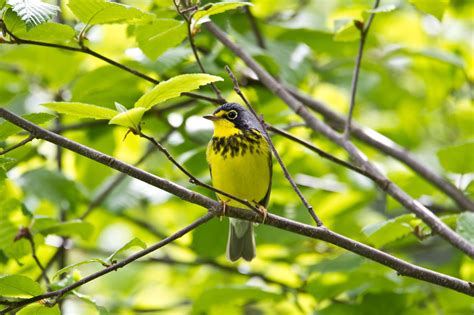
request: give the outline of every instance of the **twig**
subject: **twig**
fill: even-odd
[[[382,174],[353,143],[341,136],[327,125],[320,121],[307,110],[307,108],[296,99],[274,78],[247,53],[239,46],[230,40],[224,32],[211,22],[206,22],[205,25],[210,32],[220,41],[247,64],[256,74],[264,85],[271,91],[281,98],[289,107],[305,121],[310,128],[324,136],[346,150],[354,161],[368,171],[372,173],[377,180],[375,182],[381,189],[385,191],[402,204],[405,208],[414,213],[421,219],[436,233],[460,250],[472,258],[474,258],[474,246],[454,231],[420,203],[412,198]]]
[[[248,19],[254,35],[256,39],[258,46],[263,49],[266,49],[266,47],[264,39],[260,30],[257,22],[249,7],[250,6],[244,6],[244,10],[246,15],[247,15]]]
[[[188,8],[180,9],[180,0],[173,0],[173,3],[178,13],[186,21],[187,27],[188,38],[193,54],[200,69],[202,73],[207,73],[200,59],[196,46],[194,42],[194,36],[192,28],[192,17],[198,8],[197,6],[192,6]],[[222,96],[220,91],[217,87],[213,81],[210,84],[215,93],[218,100],[225,103],[225,99]]]
[[[28,136],[28,137],[17,144],[14,145],[2,151],[0,151],[0,155],[3,155],[26,144],[33,140],[35,137],[31,135]]]
[[[153,78],[135,69],[129,67],[125,65],[113,60],[85,46],[75,47],[52,43],[43,42],[32,40],[22,39],[18,37],[9,31],[6,27],[4,23],[0,19],[0,26],[2,26],[4,31],[14,40],[10,42],[0,42],[0,43],[5,44],[24,44],[55,48],[87,54],[95,57],[103,61],[128,72],[134,75],[154,84],[160,83],[160,81]],[[216,104],[221,104],[226,103],[220,99],[216,99],[203,95],[195,93],[189,92],[183,92],[182,95]]]
[[[25,227],[21,227],[14,241],[18,241],[19,239],[26,238],[30,244],[32,255],[32,257],[38,267],[41,271],[41,276],[45,281],[48,287],[49,287],[50,283],[50,281],[46,273],[46,271],[36,254],[36,248],[33,236],[28,228]]]
[[[189,178],[190,183],[206,188],[219,194],[225,196],[234,200],[248,207],[258,213],[262,213],[256,206],[252,205],[249,201],[239,198],[205,183],[201,181],[193,175],[174,159],[167,149],[159,142],[154,138],[145,134],[140,130],[134,130],[133,132],[139,136],[146,139],[152,143],[157,149],[165,155],[167,159]]]
[[[427,181],[449,196],[462,209],[474,212],[474,203],[460,190],[441,176],[432,171],[419,161],[406,149],[372,129],[359,126],[353,123],[351,126],[351,135],[374,148],[398,160],[403,163]],[[333,128],[340,131],[344,130],[346,121],[344,117],[331,109],[325,104],[319,101],[313,99],[309,96],[292,87],[285,88],[297,99],[313,110],[322,115]]]
[[[344,132],[344,137],[348,138],[350,135],[351,125],[353,113],[355,106],[355,102],[358,82],[361,64],[362,57],[367,35],[369,31],[370,27],[375,16],[375,13],[371,13],[368,20],[366,25],[364,26],[362,22],[358,21],[354,22],[356,27],[360,32],[360,39],[359,43],[358,54],[356,58],[356,63],[354,69],[351,86],[351,93],[349,113],[348,114]],[[380,0],[376,0],[373,6],[373,11],[378,7]]]
[[[316,239],[322,240],[360,255],[396,270],[398,274],[414,278],[448,288],[474,297],[474,283],[453,277],[411,264],[381,251],[331,231],[326,228],[314,227],[268,213],[264,224]],[[14,114],[3,108],[0,108],[0,116],[23,129],[33,133],[39,138],[58,145],[112,168],[174,195],[186,201],[203,207],[207,209],[221,209],[220,203],[214,200],[164,179],[127,164],[105,154],[80,144],[44,129]],[[260,215],[247,210],[226,206],[226,215],[249,221],[257,222],[261,221]]]
[[[229,67],[227,65],[225,68],[233,82],[234,90],[240,97],[244,102],[255,117],[259,122],[265,136],[268,140],[269,145],[273,154],[277,160],[281,167],[283,171],[286,178],[302,202],[309,212],[311,216],[316,223],[318,227],[323,226],[322,222],[316,214],[313,208],[306,199],[300,190],[288,171],[275,147],[267,131],[265,123],[263,117],[259,117],[255,110],[243,94],[241,90],[238,82],[236,78]]]
[[[127,258],[122,260],[84,278],[72,284],[61,289],[33,297],[19,302],[14,305],[0,311],[0,314],[6,314],[24,306],[41,300],[54,298],[53,304],[59,300],[65,294],[93,280],[111,272],[117,270],[138,259],[164,246],[181,237],[201,225],[209,221],[214,217],[214,213],[209,212],[184,228],[176,232],[168,237],[153,245],[132,255]]]

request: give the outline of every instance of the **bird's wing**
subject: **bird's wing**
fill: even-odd
[[[269,175],[269,181],[267,191],[264,197],[260,202],[259,200],[259,204],[265,207],[267,207],[269,200],[271,191],[272,183],[272,160],[272,152],[270,148],[269,149],[269,153],[268,164],[270,177]]]

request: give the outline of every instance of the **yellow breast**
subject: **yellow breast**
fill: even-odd
[[[256,129],[245,133],[226,130],[227,135],[221,136],[215,132],[213,138],[209,144],[207,150],[207,159],[211,169],[212,183],[214,187],[240,198],[252,202],[258,203],[262,201],[269,190],[271,178],[271,157],[268,143],[263,136]],[[218,194],[218,198],[223,201],[232,206],[242,207],[241,204],[226,197]]]

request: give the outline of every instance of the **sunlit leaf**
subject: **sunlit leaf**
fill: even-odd
[[[105,119],[111,119],[118,113],[111,109],[104,107],[94,105],[75,102],[54,102],[50,103],[45,103],[41,105],[59,113],[64,114],[71,115],[82,118]]]
[[[375,9],[371,9],[366,11],[366,12],[371,13],[385,13],[390,12],[396,9],[398,7],[394,4],[387,4],[380,6]]]
[[[146,244],[141,240],[138,238],[134,238],[121,247],[108,257],[107,260],[110,263],[112,263],[115,259],[117,255],[119,255],[124,252],[130,248],[135,247],[139,247],[143,249],[147,248],[146,247]]]
[[[200,9],[192,16],[195,21],[195,25],[197,25],[206,22],[210,16],[217,14],[243,6],[247,5],[248,6],[253,5],[249,2],[223,2],[219,3],[212,3]]]
[[[466,212],[460,214],[458,218],[457,223],[456,231],[460,234],[467,240],[473,244],[474,244],[474,213]]]
[[[377,247],[379,247],[412,233],[413,228],[410,224],[410,222],[417,218],[412,214],[405,214],[407,215],[402,215],[393,219],[370,225],[364,228],[363,231],[369,238],[369,241]]]
[[[43,291],[38,283],[27,277],[22,275],[6,275],[4,276],[0,276],[0,296],[9,297],[29,297],[41,294],[43,293]]]
[[[347,21],[344,25],[340,27],[334,35],[333,39],[336,41],[354,41],[359,39],[360,37],[360,30],[357,29],[354,23],[356,23],[354,21],[350,20],[351,21]]]
[[[152,90],[145,94],[136,102],[135,107],[145,107],[146,109],[170,99],[180,96],[182,93],[191,91],[196,89],[203,85],[218,81],[223,81],[222,77],[206,74],[182,74],[174,77],[155,86]]]
[[[410,2],[420,10],[424,12],[432,15],[436,17],[438,20],[442,20],[443,15],[445,11],[449,4],[450,0],[410,0]]]
[[[142,107],[136,107],[138,108],[133,108],[124,112],[122,112],[114,116],[109,122],[109,124],[113,124],[118,125],[136,130],[140,129],[139,128],[140,122],[146,110],[146,108]]]
[[[65,273],[67,273],[76,268],[83,265],[95,263],[99,263],[100,265],[105,266],[107,265],[107,263],[101,259],[97,258],[92,258],[94,259],[90,259],[78,262],[65,267],[57,271],[54,274],[52,278],[52,279],[56,279],[61,275]]]
[[[25,21],[28,26],[33,26],[38,25],[47,21],[52,17],[56,15],[60,10],[58,6],[47,3],[40,0],[7,0],[7,2],[23,21]]]
[[[24,115],[21,117],[35,124],[40,125],[41,125],[55,118],[56,116],[46,113],[32,113],[34,114],[30,114]],[[19,132],[23,129],[7,121],[4,121],[4,122],[0,124],[0,140],[6,139],[6,138]]]
[[[61,313],[60,309],[58,305],[51,307],[45,305],[39,304],[31,304],[20,310],[17,314],[18,315],[60,315]]]

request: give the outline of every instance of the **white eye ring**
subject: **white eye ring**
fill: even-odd
[[[232,120],[236,119],[238,115],[237,111],[233,110],[231,110],[226,114],[228,115],[226,115],[228,119]]]

